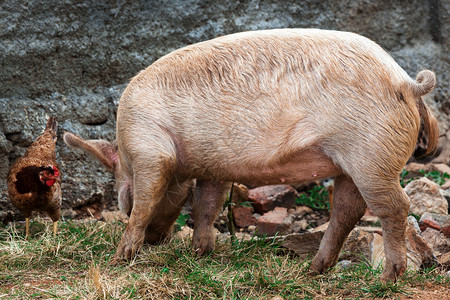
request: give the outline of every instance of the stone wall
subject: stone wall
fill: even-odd
[[[166,0],[137,1],[123,0],[114,1],[74,0],[57,1],[51,0],[22,1],[13,0],[0,3],[0,215],[13,210],[6,195],[6,175],[10,165],[43,130],[47,116],[55,115],[60,123],[59,136],[66,129],[87,138],[114,139],[115,113],[119,98],[129,79],[162,55],[185,45],[239,31],[287,27],[310,27],[351,31],[367,36],[387,49],[411,76],[425,68],[437,71],[438,87],[426,100],[439,115],[441,134],[447,133],[450,120],[450,101],[448,97],[449,77],[449,0],[409,1],[373,0],[339,1],[268,1],[248,0],[223,2],[187,0],[172,1]],[[63,201],[66,208],[100,200],[114,204],[113,178],[100,165],[83,154],[66,148],[59,139],[57,153],[63,174]]]

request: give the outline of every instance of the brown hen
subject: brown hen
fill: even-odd
[[[26,222],[26,235],[29,236],[29,221],[32,211],[46,212],[53,221],[53,231],[56,235],[57,229],[57,223],[61,214],[61,205],[62,201],[60,183],[60,175],[59,167],[56,161],[55,149],[57,136],[57,120],[53,117],[49,117],[46,128],[43,134],[36,139],[27,150],[23,157],[17,159],[10,169],[8,176],[8,193],[13,205],[24,215]]]

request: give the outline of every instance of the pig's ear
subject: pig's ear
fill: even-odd
[[[92,156],[103,164],[109,172],[113,173],[117,167],[118,163],[118,153],[117,146],[109,141],[103,140],[86,140],[72,133],[65,131],[63,135],[63,139],[66,144],[70,147],[77,148],[82,150],[86,152]]]

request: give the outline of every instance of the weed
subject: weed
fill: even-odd
[[[406,295],[405,291],[405,287],[401,284],[396,284],[391,282],[383,283],[379,281],[377,281],[366,285],[362,287],[361,290],[365,292],[370,296],[374,298],[384,298],[392,296],[394,294],[401,294]]]
[[[175,223],[175,230],[176,232],[180,231],[182,227],[186,225],[186,223],[189,218],[189,214],[180,214],[177,219]]]
[[[445,179],[449,179],[450,177],[450,175],[447,173],[446,172],[442,173],[438,171],[425,172],[422,168],[419,172],[421,175],[432,180],[437,183],[437,184],[442,185],[445,183]]]
[[[409,175],[409,171],[407,171],[404,169],[403,169],[400,175],[400,183],[402,187],[403,188],[412,181],[416,179],[417,178],[412,178],[406,179],[407,175]]]
[[[298,198],[295,200],[295,204],[298,205],[305,205],[314,209],[318,209],[323,210],[325,209],[330,210],[329,195],[328,190],[323,186],[314,186],[313,189],[309,190],[306,194],[300,194]]]
[[[420,175],[434,181],[435,182],[440,185],[442,185],[445,183],[445,179],[449,179],[450,175],[446,172],[442,173],[438,171],[434,171],[426,172],[422,169],[420,169],[419,172]],[[400,183],[403,188],[409,183],[414,180],[415,180],[419,179],[417,177],[407,178],[409,174],[409,172],[404,169],[403,169],[400,175]]]

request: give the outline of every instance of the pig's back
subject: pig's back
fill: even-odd
[[[238,159],[256,157],[271,158],[312,146],[337,133],[344,135],[334,137],[350,144],[361,135],[367,134],[363,128],[373,126],[367,120],[368,113],[374,119],[386,117],[392,109],[398,109],[398,101],[393,98],[398,87],[410,78],[381,47],[361,36],[351,33],[310,29],[281,29],[264,31],[239,33],[192,45],[173,52],[163,57],[135,77],[127,88],[120,102],[118,117],[127,110],[133,112],[133,116],[128,115],[128,120],[139,123],[144,119],[151,128],[156,124],[170,132],[181,144],[186,157],[196,157],[196,153],[203,153],[203,159],[208,159],[207,154],[215,161],[235,155]],[[355,127],[362,126],[356,135],[345,136],[348,125]],[[373,127],[366,130],[377,130]]]

